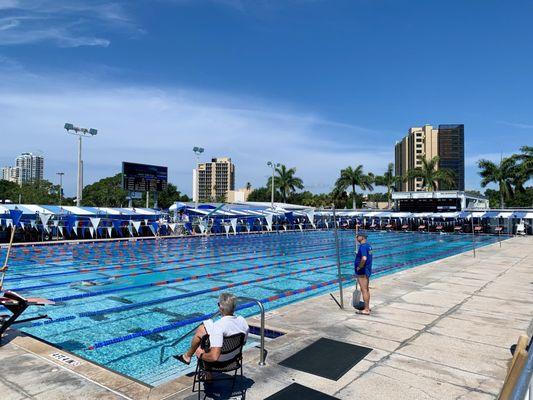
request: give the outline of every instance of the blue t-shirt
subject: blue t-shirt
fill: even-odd
[[[360,245],[355,259],[355,269],[357,274],[364,274],[370,277],[372,266],[372,254],[373,252],[372,247],[369,243],[365,243]],[[363,268],[358,271],[357,270],[363,256],[366,256],[366,260]]]

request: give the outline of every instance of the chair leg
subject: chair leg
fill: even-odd
[[[238,369],[237,368],[234,372],[234,375],[232,380],[232,384],[230,392],[231,394],[229,395],[233,397],[233,392],[235,385],[236,380],[238,371]]]

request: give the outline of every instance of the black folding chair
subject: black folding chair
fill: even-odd
[[[2,336],[9,327],[14,324],[32,321],[40,319],[49,318],[47,315],[41,315],[21,320],[18,319],[28,307],[33,305],[38,306],[52,305],[55,302],[42,298],[25,298],[15,292],[9,291],[5,291],[0,297],[0,305],[4,307],[11,312],[11,315],[0,315],[0,346],[1,344]]]
[[[201,383],[226,380],[232,380],[231,393],[233,391],[239,370],[241,378],[243,377],[242,360],[242,351],[246,337],[244,333],[240,333],[228,337],[224,337],[221,351],[221,355],[236,353],[231,359],[225,361],[207,362],[201,359],[198,360],[193,383],[193,392],[196,392],[196,384],[198,384],[198,399],[201,399]],[[206,374],[219,373],[227,373],[234,372],[233,376],[215,379],[211,375],[211,379],[206,379]],[[209,335],[204,335],[201,340],[201,348],[205,350],[210,349]]]

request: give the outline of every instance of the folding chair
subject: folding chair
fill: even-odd
[[[52,301],[41,298],[25,298],[12,291],[5,291],[0,298],[0,304],[10,311],[12,315],[0,315],[0,345],[2,336],[7,329],[12,325],[16,323],[28,322],[39,319],[48,318],[48,315],[42,315],[17,321],[17,320],[28,307],[32,305],[41,306],[54,304]]]
[[[208,362],[201,359],[198,360],[193,383],[193,392],[196,392],[196,384],[198,384],[198,399],[201,399],[201,383],[208,381],[205,374],[234,372],[233,376],[227,378],[211,379],[210,382],[226,380],[232,380],[231,392],[233,392],[237,375],[240,369],[240,376],[243,377],[242,360],[242,351],[246,337],[244,333],[240,333],[224,338],[220,356],[232,354],[233,356],[229,359],[224,361]],[[210,348],[209,335],[204,335],[201,340],[201,348],[205,350]]]

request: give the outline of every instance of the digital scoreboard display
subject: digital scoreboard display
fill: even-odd
[[[134,163],[128,162],[123,162],[122,165],[123,189],[127,190],[131,192],[162,191],[167,188],[168,167]]]

